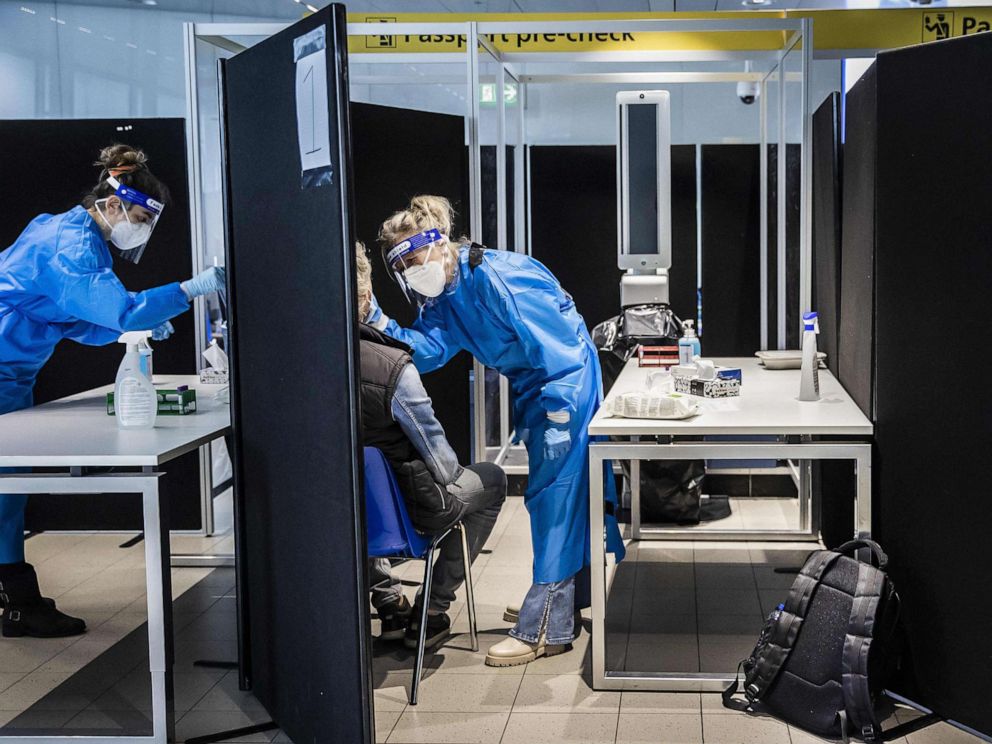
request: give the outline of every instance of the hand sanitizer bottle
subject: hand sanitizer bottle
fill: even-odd
[[[157,414],[157,395],[151,382],[142,369],[141,343],[151,334],[146,331],[125,333],[119,339],[119,343],[126,344],[126,352],[118,371],[115,384],[114,404],[118,427],[122,429],[153,429]]]
[[[802,347],[801,386],[799,400],[804,401],[816,401],[820,399],[818,375],[818,367],[819,363],[817,353],[816,336],[819,332],[818,327],[818,312],[809,312],[803,314],[804,329]]]
[[[682,322],[683,330],[683,336],[679,340],[678,346],[679,350],[679,365],[692,365],[695,357],[701,356],[701,348],[699,339],[694,329],[692,320],[686,320]]]

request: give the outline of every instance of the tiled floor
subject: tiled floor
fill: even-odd
[[[482,663],[487,646],[505,637],[509,625],[501,619],[505,604],[520,601],[529,584],[529,522],[520,498],[509,499],[486,550],[474,565],[481,651],[470,652],[463,599],[453,606],[455,637],[427,659],[419,706],[406,705],[413,655],[399,644],[374,643],[374,674],[377,741],[385,743],[600,744],[809,744],[820,740],[771,719],[750,717],[723,709],[718,695],[631,692],[596,692],[589,689],[589,620],[573,651],[523,667],[491,670]],[[28,541],[29,559],[37,563],[46,592],[88,619],[92,630],[80,639],[63,641],[0,640],[0,724],[84,729],[103,728],[147,734],[148,690],[143,606],[142,545],[121,550],[122,536],[40,536]],[[780,600],[793,578],[773,569],[800,563],[809,546],[756,543],[651,543],[631,546],[627,561],[618,569],[609,604],[608,653],[611,668],[665,667],[670,671],[730,671],[753,644],[764,613]],[[238,691],[235,673],[192,666],[195,659],[233,659],[236,652],[232,570],[175,569],[178,739],[267,721],[267,714],[251,694]],[[964,744],[978,739],[941,725],[913,735],[900,744]],[[173,538],[174,552],[230,550],[229,541]],[[396,568],[411,596],[421,576],[422,563],[412,562]],[[789,508],[783,501],[754,505],[769,516]],[[289,741],[274,730],[241,741]],[[736,507],[742,522],[748,513],[748,504]]]

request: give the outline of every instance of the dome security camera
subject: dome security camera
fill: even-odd
[[[746,105],[751,105],[758,99],[760,92],[760,87],[757,81],[745,81],[737,83],[736,91],[739,99]]]

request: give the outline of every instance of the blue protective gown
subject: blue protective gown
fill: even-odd
[[[37,216],[13,244],[0,254],[0,414],[31,407],[35,377],[63,338],[94,346],[112,343],[125,331],[153,329],[188,309],[189,303],[178,282],[137,293],[127,292],[112,270],[112,255],[100,229],[83,207],[77,207],[63,214]],[[23,561],[23,519],[26,496],[0,495],[0,564]]]
[[[530,466],[525,502],[530,515],[534,555],[533,582],[548,583],[566,580],[589,563],[589,469],[587,428],[602,399],[602,384],[597,352],[573,300],[544,265],[524,254],[486,250],[482,263],[473,270],[468,263],[468,248],[461,248],[456,278],[440,297],[423,307],[412,328],[406,330],[390,319],[385,331],[412,347],[415,366],[424,373],[437,369],[463,348],[508,378],[514,393],[514,422],[517,433],[526,441]],[[572,447],[565,457],[546,461],[543,436],[548,426],[547,413],[568,410]],[[607,548],[622,560],[624,549],[615,517],[607,516]],[[617,503],[612,474],[605,471],[607,500]]]

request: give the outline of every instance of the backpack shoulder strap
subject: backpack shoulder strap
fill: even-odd
[[[878,741],[881,735],[881,727],[876,718],[868,678],[868,661],[875,621],[887,575],[867,563],[859,563],[859,574],[842,656],[842,688],[844,704],[848,720],[855,732],[866,742]]]
[[[794,582],[779,619],[773,630],[765,653],[758,657],[754,672],[744,691],[748,701],[752,703],[761,699],[770,687],[786,662],[794,646],[810,603],[827,570],[842,556],[838,553],[824,550],[815,552],[809,557]]]

